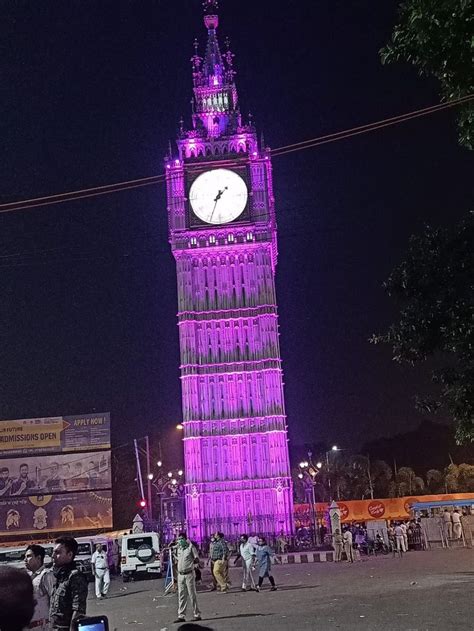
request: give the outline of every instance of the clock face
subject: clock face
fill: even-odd
[[[209,224],[218,225],[228,223],[238,218],[246,208],[248,197],[248,190],[245,182],[241,176],[229,169],[218,168],[204,172],[196,178],[190,189],[189,198],[192,209],[196,216],[204,222]]]

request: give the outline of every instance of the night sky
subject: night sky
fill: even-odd
[[[457,145],[454,111],[447,111],[380,131],[274,159],[274,177],[279,227],[277,286],[289,432],[294,445],[323,439],[353,449],[369,439],[413,429],[423,420],[413,407],[413,394],[430,381],[427,372],[393,364],[389,350],[368,344],[371,333],[385,330],[396,313],[380,284],[402,257],[410,234],[421,231],[424,223],[448,224],[472,207],[471,155]],[[106,196],[0,215],[0,419],[111,411],[115,442],[127,441],[154,428],[175,447],[179,444],[174,427],[181,417],[175,264],[168,245],[164,184]],[[206,39],[200,0],[96,0],[56,1],[6,0],[0,6],[0,17],[5,44],[0,63],[2,72],[0,176],[1,203],[160,174],[169,139],[176,138],[180,115],[190,124],[192,42],[197,35],[202,45]],[[219,36],[231,38],[242,112],[250,111],[267,144],[274,148],[438,103],[437,85],[406,65],[382,67],[377,51],[387,42],[396,18],[396,1],[340,0],[293,2],[221,0]]]

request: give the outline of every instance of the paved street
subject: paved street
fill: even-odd
[[[203,626],[208,626],[215,630],[254,630],[258,626],[272,631],[308,629],[354,629],[394,631],[418,631],[443,628],[474,630],[474,550],[461,549],[424,552],[411,552],[402,559],[394,559],[390,556],[365,559],[352,565],[344,563],[336,564],[331,563],[275,566],[274,573],[279,588],[276,592],[244,593],[240,591],[240,568],[231,569],[233,588],[229,594],[199,592],[199,603],[203,613]],[[176,617],[176,595],[163,596],[163,580],[146,580],[125,584],[120,579],[113,581],[109,599],[97,603],[91,594],[89,604],[89,615],[108,614],[112,630],[138,629],[154,631],[178,629],[172,622]],[[206,570],[203,574],[204,583],[210,577]]]

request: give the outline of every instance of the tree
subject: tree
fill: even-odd
[[[417,476],[413,469],[409,467],[400,467],[396,473],[394,481],[396,486],[396,495],[400,497],[423,493],[425,485],[423,480],[421,477]]]
[[[447,493],[456,492],[464,492],[468,493],[474,491],[474,466],[466,463],[459,464],[461,465],[452,464],[447,467],[445,471],[445,489]]]
[[[371,342],[376,343],[384,342],[392,346],[393,360],[412,364],[432,358],[439,367],[433,374],[433,380],[437,385],[439,396],[437,401],[419,400],[418,407],[428,412],[435,412],[443,405],[457,424],[456,440],[460,443],[474,442],[474,301],[473,297],[474,259],[474,216],[471,212],[463,221],[448,229],[433,229],[428,226],[420,237],[411,236],[407,256],[392,273],[383,286],[400,308],[400,319],[396,324],[392,324],[386,334],[372,336]]]
[[[393,476],[392,468],[383,460],[375,460],[371,466],[371,472],[374,489],[374,496],[378,498],[391,497],[391,491]]]
[[[474,94],[474,65],[472,61],[472,37],[474,26],[474,13],[471,0],[406,0],[399,7],[399,22],[394,28],[390,43],[380,51],[383,64],[401,61],[408,62],[417,67],[420,75],[433,76],[440,82],[442,98],[447,101]],[[458,121],[460,143],[471,150],[474,145],[474,105],[470,101],[461,108]]]
[[[427,491],[432,494],[444,493],[444,477],[443,472],[436,469],[429,469],[426,474],[426,481]]]

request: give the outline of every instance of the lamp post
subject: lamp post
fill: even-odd
[[[151,473],[148,475],[148,479],[151,485],[156,489],[156,493],[160,499],[159,528],[161,532],[163,528],[164,499],[166,494],[169,493],[170,498],[181,498],[181,487],[184,482],[184,473],[183,469],[171,469],[167,471],[163,467],[163,463],[160,459],[157,463],[158,471],[156,474]],[[184,515],[180,515],[180,522],[183,521]]]
[[[334,453],[340,451],[340,449],[337,445],[333,445],[330,450],[326,451],[325,453],[326,459],[327,471],[328,487],[329,503],[331,503],[333,499],[332,495],[331,482],[330,462],[329,455],[330,453]]]
[[[316,502],[315,494],[316,478],[322,467],[322,463],[318,461],[315,465],[311,460],[312,452],[308,450],[308,461],[303,461],[299,463],[299,469],[298,478],[301,479],[305,489],[305,495],[311,506],[311,513],[313,528],[313,540],[316,545],[320,543],[319,539],[319,535],[316,510],[315,506]]]

